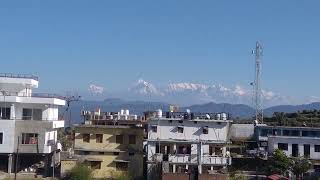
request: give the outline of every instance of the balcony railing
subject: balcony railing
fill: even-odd
[[[231,158],[227,157],[221,157],[206,155],[205,154],[202,158],[202,164],[215,165],[230,165],[231,163]]]
[[[32,79],[38,81],[39,79],[38,77],[33,75],[27,74],[20,74],[4,73],[0,73],[0,77],[13,78],[19,78],[28,79]]]
[[[191,163],[189,164],[194,164],[198,163],[198,157],[197,155],[183,154],[178,154],[174,155],[169,155],[169,157],[168,161],[171,163],[177,163],[186,164]],[[230,165],[231,163],[231,158],[227,157],[221,157],[215,156],[206,155],[202,156],[202,164],[213,165]]]
[[[65,97],[60,95],[55,94],[43,93],[28,93],[12,92],[0,92],[0,96],[12,96],[25,97],[29,97],[46,98],[50,98],[65,99]]]

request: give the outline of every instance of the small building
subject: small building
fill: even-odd
[[[320,169],[320,128],[308,127],[297,127],[281,126],[277,126],[257,125],[255,131],[256,137],[260,147],[263,147],[268,153],[272,153],[276,149],[281,149],[287,156],[292,157],[297,157],[302,156],[306,157],[312,161],[314,169]]]
[[[132,177],[143,177],[143,140],[144,136],[143,121],[136,115],[130,115],[128,110],[122,110],[119,112],[100,112],[100,109],[95,112],[85,111],[82,114],[85,120],[83,124],[75,126],[74,154],[80,156],[84,163],[89,165],[93,171],[94,178],[109,178],[119,173],[127,173]]]
[[[33,89],[38,88],[38,77],[29,75],[0,74],[0,170],[10,173],[8,174],[15,172],[15,165],[17,165],[17,172],[35,172],[40,169],[44,170],[44,175],[48,175],[48,169],[51,165],[51,161],[53,157],[53,153],[58,149],[57,136],[57,128],[64,128],[64,120],[60,117],[58,111],[59,107],[65,105],[65,101],[63,97],[55,95],[47,94],[33,93]]]
[[[161,110],[159,110],[155,118],[150,118],[148,124],[147,153],[148,179],[153,179],[156,175],[155,169],[159,168],[158,165],[161,164],[162,168],[162,173],[189,173],[195,176],[199,174],[213,173],[217,171],[221,170],[231,164],[230,154],[227,148],[229,142],[229,138],[228,134],[232,120],[229,120],[228,115],[224,113],[201,113],[179,112],[166,112],[163,116]]]

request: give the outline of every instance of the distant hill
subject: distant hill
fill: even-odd
[[[135,114],[142,115],[144,111],[151,110],[163,109],[164,111],[168,110],[170,105],[168,103],[158,102],[132,101],[128,101],[120,99],[113,98],[111,99],[107,99],[103,101],[89,101],[81,100],[83,101],[74,102],[71,107],[71,112],[73,123],[78,123],[82,121],[80,114],[81,110],[95,110],[98,106],[103,111],[120,111],[120,109],[129,109],[131,114]],[[186,107],[181,107],[180,110],[183,111],[189,109],[194,112],[225,112],[230,114],[232,118],[236,118],[243,119],[252,117],[254,114],[254,109],[248,105],[240,104],[219,103],[215,103],[211,102],[206,104],[194,105]],[[270,107],[264,110],[265,116],[271,116],[275,112],[284,112],[288,113],[293,112],[305,110],[311,110],[315,109],[320,110],[320,102],[315,103],[300,105],[282,105]],[[69,119],[69,113],[65,115],[65,119]],[[62,114],[65,109],[61,109]]]

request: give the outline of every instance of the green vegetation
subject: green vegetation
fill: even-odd
[[[320,127],[320,111],[316,110],[312,110],[308,111],[309,110],[302,110],[304,111],[300,111],[292,113],[275,112],[272,117],[266,117],[264,118],[264,122],[269,125],[286,126],[303,126],[316,127]]]
[[[66,180],[93,180],[92,173],[91,169],[88,167],[82,164],[80,164],[76,166],[67,174],[68,175],[64,178],[62,179]]]
[[[298,157],[300,158],[294,158],[293,161],[292,168],[292,172],[296,175],[297,179],[301,177],[300,176],[307,172],[311,167],[312,164],[311,163],[309,160],[302,157]]]
[[[73,143],[72,136],[72,129],[70,128],[65,128],[67,129],[61,128],[58,129],[57,137],[60,142],[62,145],[64,151],[67,151],[69,147],[70,149],[72,146],[72,141]]]
[[[273,156],[268,159],[268,165],[267,170],[269,173],[270,174],[278,174],[282,175],[291,167],[292,163],[292,161],[288,158],[284,152],[278,149],[273,153]]]

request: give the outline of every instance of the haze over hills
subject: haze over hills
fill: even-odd
[[[144,111],[151,110],[163,109],[165,111],[169,110],[170,103],[156,102],[134,101],[128,101],[120,99],[114,98],[109,99],[105,99],[104,101],[89,101],[83,100],[73,103],[71,109],[73,122],[78,123],[82,121],[80,114],[81,110],[94,110],[99,107],[103,111],[120,111],[120,109],[129,109],[131,113],[141,115]],[[233,119],[240,118],[240,119],[249,118],[254,115],[254,109],[248,105],[242,104],[216,103],[211,102],[209,103],[202,104],[180,107],[180,111],[184,111],[189,108],[193,112],[225,112],[230,114]],[[300,105],[283,105],[273,106],[265,109],[264,112],[266,116],[271,116],[275,112],[293,112],[305,110],[311,110],[316,109],[320,110],[320,102],[308,104]],[[68,117],[65,118],[68,119]]]

